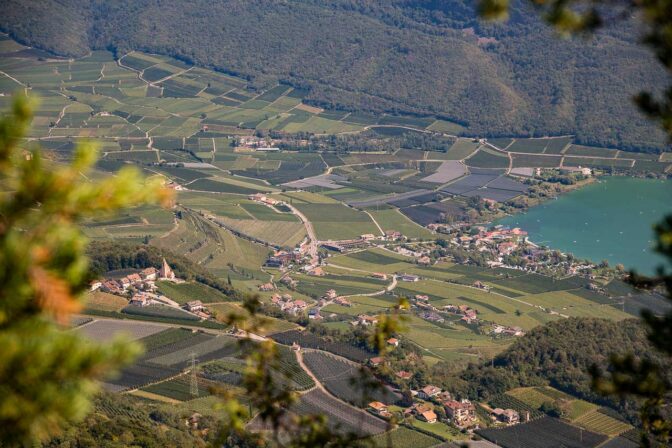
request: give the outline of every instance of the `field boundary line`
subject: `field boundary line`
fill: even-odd
[[[369,211],[363,210],[365,214],[367,214],[371,219],[376,226],[380,232],[381,236],[385,236],[385,232],[373,216]]]

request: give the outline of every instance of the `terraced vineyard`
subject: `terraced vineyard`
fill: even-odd
[[[618,420],[603,413],[598,410],[593,410],[574,420],[573,424],[594,432],[611,436],[616,436],[632,429],[632,426],[622,421]]]

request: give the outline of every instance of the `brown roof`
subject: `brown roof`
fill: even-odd
[[[430,421],[438,419],[437,418],[437,416],[435,412],[431,410],[424,412],[420,415],[427,421]]]
[[[387,406],[381,402],[375,401],[368,404],[369,407],[378,411],[387,409]]]

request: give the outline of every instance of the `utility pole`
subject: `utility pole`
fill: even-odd
[[[197,362],[195,353],[191,352],[191,359],[190,364],[191,362],[190,383],[190,394],[195,397],[199,397],[199,391],[197,378],[196,371],[196,362]]]

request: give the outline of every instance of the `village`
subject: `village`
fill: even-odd
[[[164,257],[160,268],[151,267],[145,268],[118,278],[107,278],[91,281],[89,287],[90,292],[99,291],[123,297],[129,300],[128,305],[142,308],[150,306],[163,306],[181,309],[203,320],[212,319],[211,315],[200,300],[193,300],[181,305],[168,297],[158,292],[157,281],[164,281],[176,283],[184,283],[183,279],[178,278]]]

